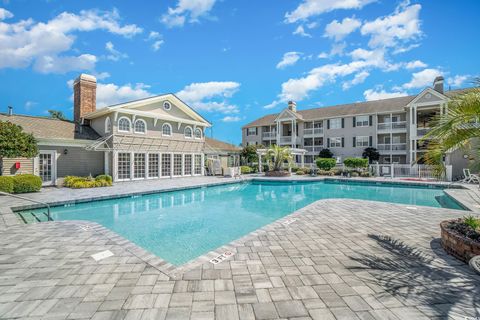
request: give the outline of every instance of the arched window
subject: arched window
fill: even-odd
[[[118,121],[118,131],[123,132],[130,132],[131,123],[130,119],[129,119],[125,117],[121,117]]]
[[[165,136],[171,136],[172,132],[172,128],[170,124],[166,123],[164,125],[163,123],[162,130],[162,135]]]
[[[145,134],[146,132],[146,122],[144,120],[140,119],[139,119],[135,121],[134,128],[134,132],[137,133]]]
[[[192,138],[193,134],[192,128],[187,126],[184,131],[184,134],[185,138]]]
[[[201,139],[202,137],[202,130],[198,128],[196,128],[195,131],[195,139]]]
[[[163,103],[163,106],[165,110],[169,110],[171,109],[171,105],[170,102],[166,101]]]
[[[110,117],[107,117],[105,120],[105,133],[110,133],[112,129],[112,127]]]

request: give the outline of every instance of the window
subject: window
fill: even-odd
[[[159,155],[157,154],[149,154],[148,157],[148,177],[151,178],[158,178],[159,176]]]
[[[131,123],[129,119],[125,117],[123,117],[118,120],[118,131],[123,132],[130,132]]]
[[[400,163],[400,157],[396,156],[398,157],[393,156],[395,157],[385,157],[384,160],[385,163],[388,164],[393,163],[391,162],[392,160],[394,164],[396,164]]]
[[[107,117],[105,120],[105,133],[110,133],[112,129],[112,127],[110,117]]]
[[[333,137],[328,140],[330,140],[330,144],[329,147],[332,148],[342,147],[342,138],[340,137]]]
[[[184,175],[191,175],[192,173],[192,155],[190,154],[185,154],[184,159]]]
[[[135,121],[134,128],[134,132],[137,133],[145,134],[146,132],[146,122],[144,120],[140,119],[139,119]]]
[[[145,178],[145,161],[146,161],[144,153],[134,153],[134,178],[136,179],[141,178]]]
[[[358,116],[356,117],[355,118],[355,125],[358,127],[368,127],[370,125],[369,116]]]
[[[202,169],[202,164],[201,162],[202,156],[200,155],[195,155],[194,172],[196,175],[201,174],[202,172],[201,167]]]
[[[195,130],[195,139],[201,139],[202,137],[202,130],[198,128],[196,129]]]
[[[187,138],[192,138],[193,132],[192,133],[192,128],[190,127],[186,127],[184,131],[184,137]]]
[[[170,110],[171,108],[171,104],[167,101],[166,100],[163,104],[164,109],[166,110]]]
[[[174,165],[173,169],[174,169],[173,175],[176,176],[181,176],[182,174],[182,154],[174,154]]]
[[[131,161],[131,157],[130,153],[118,153],[117,168],[118,179],[121,180],[130,179],[130,173],[131,167],[130,169]]]
[[[163,123],[162,130],[162,135],[165,136],[171,136],[172,132],[172,128],[170,124],[166,123],[164,125]]]
[[[356,145],[353,146],[360,147],[368,147],[369,145],[369,136],[357,136],[356,139]]]
[[[170,176],[171,172],[171,154],[162,154],[161,173],[162,177],[166,176]]]
[[[334,118],[329,120],[330,124],[330,129],[338,129],[342,128],[342,118]]]
[[[250,127],[252,128],[247,128],[247,136],[250,136],[257,135],[257,128],[255,127]]]

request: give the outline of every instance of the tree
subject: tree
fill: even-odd
[[[319,158],[333,158],[333,153],[327,148],[323,148],[319,153]]]
[[[262,148],[263,148],[263,145],[248,145],[244,147],[241,152],[241,156],[248,164],[258,161],[257,149]]]
[[[37,141],[32,134],[25,133],[21,127],[10,122],[0,121],[0,158],[12,158],[21,157],[30,158],[35,157],[38,153]]]
[[[65,120],[66,120],[65,116],[62,111],[54,110],[48,110],[48,111],[50,118],[54,119]]]
[[[443,160],[445,154],[460,148],[470,155],[474,163],[474,167],[478,168],[480,164],[480,150],[476,144],[480,136],[480,77],[475,80],[475,87],[452,97],[448,104],[447,113],[437,116],[433,121],[433,125],[432,130],[425,135],[420,142],[428,142],[428,149],[422,160],[429,165],[434,165],[438,175],[442,175],[445,171]]]
[[[376,148],[370,147],[368,147],[363,151],[362,156],[365,159],[369,159],[370,164],[371,163],[374,161],[378,161],[380,157],[380,153],[378,152]]]
[[[290,166],[294,158],[289,147],[284,147],[273,145],[275,146],[273,146],[267,150],[267,157],[266,155],[267,160],[272,162],[272,170],[275,171],[282,171],[283,164],[287,161]]]

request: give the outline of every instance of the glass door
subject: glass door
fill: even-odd
[[[56,177],[56,168],[55,166],[56,162],[55,151],[40,151],[38,158],[38,174],[42,180],[42,185],[53,185],[55,181]]]

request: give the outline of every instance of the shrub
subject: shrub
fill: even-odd
[[[42,185],[42,181],[40,177],[30,174],[21,174],[13,177],[13,192],[16,193],[20,193],[37,192],[41,190]]]
[[[247,174],[252,173],[252,168],[248,166],[241,166],[241,174]]]
[[[473,216],[466,216],[468,217],[464,217],[464,223],[470,227],[474,230],[476,230],[480,228],[480,219]]]
[[[351,177],[358,177],[359,175],[359,173],[355,171],[352,171],[350,174]]]
[[[13,177],[9,176],[0,176],[0,191],[9,193],[13,193],[13,185],[14,187]]]
[[[371,173],[367,171],[368,172],[362,172],[360,173],[360,177],[371,177]]]
[[[333,153],[327,148],[322,149],[319,153],[319,157],[322,158],[333,158]]]
[[[304,175],[305,173],[302,169],[298,169],[296,172],[296,175]]]
[[[76,189],[81,188],[85,188],[104,187],[112,185],[112,177],[108,175],[100,175],[94,178],[90,177],[86,177],[68,176],[64,178],[64,186],[67,187]]]
[[[344,163],[345,166],[351,168],[364,168],[368,167],[368,159],[356,158],[346,158],[343,163]]]
[[[334,172],[330,170],[319,170],[318,173],[319,175],[332,176],[334,175]]]
[[[317,158],[316,161],[317,166],[319,169],[326,170],[330,170],[335,167],[336,163],[336,159],[330,158]]]
[[[301,169],[301,168],[294,166],[295,167],[291,167],[291,172],[295,173],[296,172]]]

